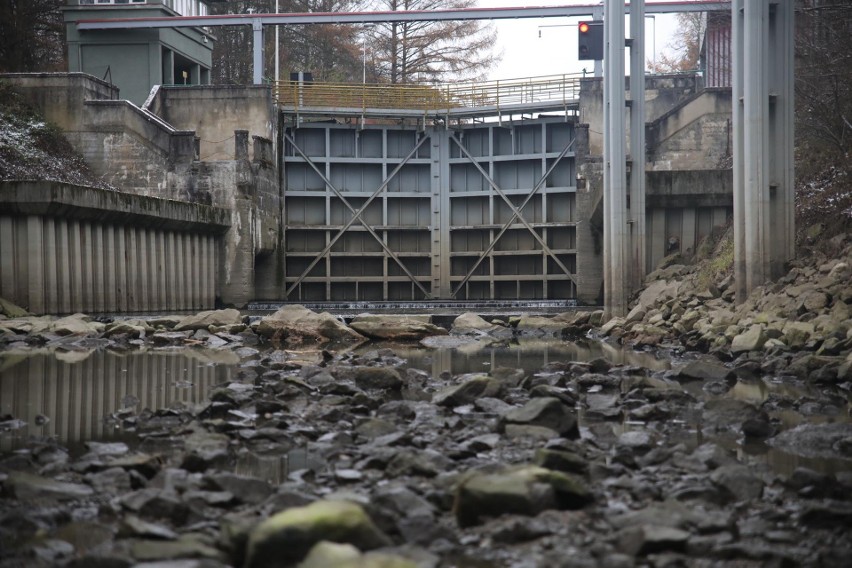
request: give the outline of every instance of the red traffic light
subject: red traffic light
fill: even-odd
[[[589,24],[585,22],[581,22],[583,23],[580,23],[578,28],[580,33],[587,33],[589,30]]]

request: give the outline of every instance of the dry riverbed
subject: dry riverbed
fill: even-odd
[[[291,306],[259,320],[229,309],[190,316],[99,321],[79,315],[61,319],[24,317],[0,319],[0,430],[0,536],[1,566],[357,566],[361,567],[510,566],[844,565],[852,549],[852,426],[849,421],[848,339],[803,343],[794,350],[771,344],[741,352],[705,337],[700,317],[683,333],[663,323],[654,346],[638,351],[580,336],[600,334],[600,313],[564,314],[551,319],[528,317],[495,324],[466,313],[447,331],[418,318],[368,316],[345,325],[334,317]],[[604,326],[603,332],[630,340],[650,333],[629,323]],[[803,357],[831,357],[831,373],[797,363]],[[742,321],[730,340],[761,324]],[[658,323],[688,318],[676,307]]]

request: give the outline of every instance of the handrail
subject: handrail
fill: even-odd
[[[491,107],[504,108],[514,105],[561,102],[566,104],[578,98],[582,74],[565,74],[530,78],[479,82],[467,82],[437,86],[409,84],[354,84],[284,81],[272,82],[274,95],[280,106],[292,107],[296,110],[308,108],[395,109],[415,110],[427,112],[463,108]]]

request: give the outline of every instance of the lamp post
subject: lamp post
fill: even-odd
[[[277,23],[275,26],[275,73],[276,89],[279,79],[279,27]],[[276,0],[275,5],[275,13],[278,14],[279,10],[279,2],[280,1]]]

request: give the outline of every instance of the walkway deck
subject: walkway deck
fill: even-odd
[[[302,116],[354,116],[358,117],[455,119],[555,111],[565,112],[578,107],[581,73],[485,82],[468,82],[437,86],[417,85],[307,83],[280,81],[274,85],[275,96],[282,111]]]

